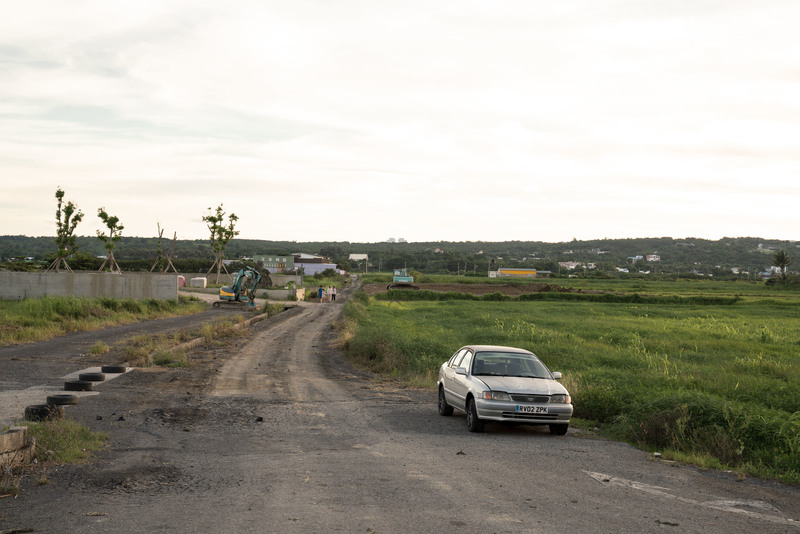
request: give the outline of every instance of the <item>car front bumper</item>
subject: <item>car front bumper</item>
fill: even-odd
[[[478,417],[483,420],[532,424],[561,424],[568,423],[573,413],[573,404],[540,404],[534,405],[508,401],[477,399],[476,406]],[[538,407],[546,407],[547,413],[528,412],[524,410]]]

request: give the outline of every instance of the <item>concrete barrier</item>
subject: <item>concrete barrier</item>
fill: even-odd
[[[8,430],[0,434],[0,466],[5,467],[9,467],[23,464],[31,461],[35,452],[35,440],[27,436],[27,427],[23,426],[13,426]]]
[[[0,271],[0,300],[22,300],[28,298],[37,298],[45,296],[75,296],[92,298],[103,297],[143,299],[178,300],[178,276],[173,274],[88,272],[58,273],[50,272],[44,273],[40,272],[36,273]]]

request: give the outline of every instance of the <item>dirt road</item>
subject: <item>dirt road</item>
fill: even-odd
[[[486,434],[467,434],[463,415],[439,417],[434,391],[399,388],[352,369],[335,347],[331,324],[341,311],[341,303],[306,305],[255,325],[250,335],[231,345],[195,353],[191,370],[137,370],[96,388],[102,392],[69,408],[68,415],[110,434],[111,446],[89,465],[48,468],[46,486],[27,479],[21,497],[0,499],[0,532],[26,528],[38,532],[216,532],[231,533],[254,532],[516,532],[538,533],[701,532],[705,534],[741,532],[800,532],[800,493],[797,489],[662,463],[631,447],[571,431],[566,437],[553,436],[545,429],[488,425]]]

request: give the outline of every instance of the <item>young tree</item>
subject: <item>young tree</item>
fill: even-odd
[[[67,202],[65,206],[63,202],[64,196],[64,191],[59,187],[55,194],[57,201],[57,210],[56,215],[57,229],[57,233],[55,241],[58,247],[56,259],[50,265],[46,271],[54,270],[59,273],[62,262],[68,271],[72,271],[65,259],[77,251],[76,238],[74,232],[77,225],[83,218],[83,214],[72,201]]]
[[[160,222],[157,222],[158,233],[157,254],[153,264],[150,269],[151,273],[157,266],[161,272],[166,273],[171,267],[177,275],[177,270],[172,262],[172,257],[174,256],[175,248],[175,244],[177,240],[177,233],[175,232],[174,234],[171,251],[165,255],[163,254],[162,247],[162,239],[164,230],[160,228]]]
[[[98,216],[108,228],[108,235],[97,229],[97,238],[104,242],[104,247],[107,252],[107,256],[99,269],[101,272],[105,267],[107,263],[111,272],[115,270],[121,274],[121,269],[113,255],[113,251],[115,244],[121,237],[121,233],[124,228],[119,222],[118,217],[109,215],[102,206],[98,211]]]
[[[216,279],[218,285],[222,268],[228,274],[227,268],[224,265],[225,250],[228,243],[232,238],[240,233],[234,229],[238,218],[234,213],[229,214],[227,226],[224,220],[226,214],[223,210],[221,203],[212,214],[211,208],[208,208],[209,213],[202,218],[209,228],[211,245],[215,255],[215,262],[209,270],[206,276],[216,267],[217,268]]]
[[[773,261],[780,270],[781,282],[786,283],[787,281],[787,271],[788,267],[792,262],[792,260],[784,249],[781,249],[773,254]]]

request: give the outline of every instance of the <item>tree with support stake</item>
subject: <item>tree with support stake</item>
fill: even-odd
[[[114,257],[113,251],[116,242],[120,240],[122,231],[124,228],[119,222],[119,218],[115,216],[110,216],[103,207],[98,209],[98,216],[108,228],[108,235],[97,229],[97,238],[104,242],[104,247],[107,252],[107,257],[97,271],[103,271],[107,264],[111,272],[117,271],[120,275],[122,271]]]
[[[233,212],[228,216],[228,225],[224,224],[225,213],[221,203],[212,214],[211,208],[208,208],[209,213],[201,218],[207,225],[211,233],[210,236],[211,245],[215,255],[215,260],[206,275],[207,277],[216,266],[217,271],[215,284],[219,284],[219,278],[223,269],[230,277],[230,274],[224,264],[224,255],[227,244],[232,238],[240,233],[234,229],[238,218]]]
[[[57,228],[56,242],[58,249],[56,258],[45,271],[55,270],[59,274],[62,263],[69,272],[73,272],[65,259],[77,251],[76,239],[74,232],[77,225],[83,218],[83,214],[72,201],[67,202],[65,206],[63,202],[64,196],[64,191],[59,187],[55,194],[57,201],[57,210],[56,214]]]
[[[165,257],[162,253],[162,239],[164,230],[160,228],[160,223],[157,223],[159,236],[158,237],[157,255],[153,264],[150,269],[151,273],[158,265],[160,272],[165,273],[171,268],[177,274],[178,272],[171,260],[174,254],[177,235],[176,231],[174,234],[172,247],[170,251]]]

